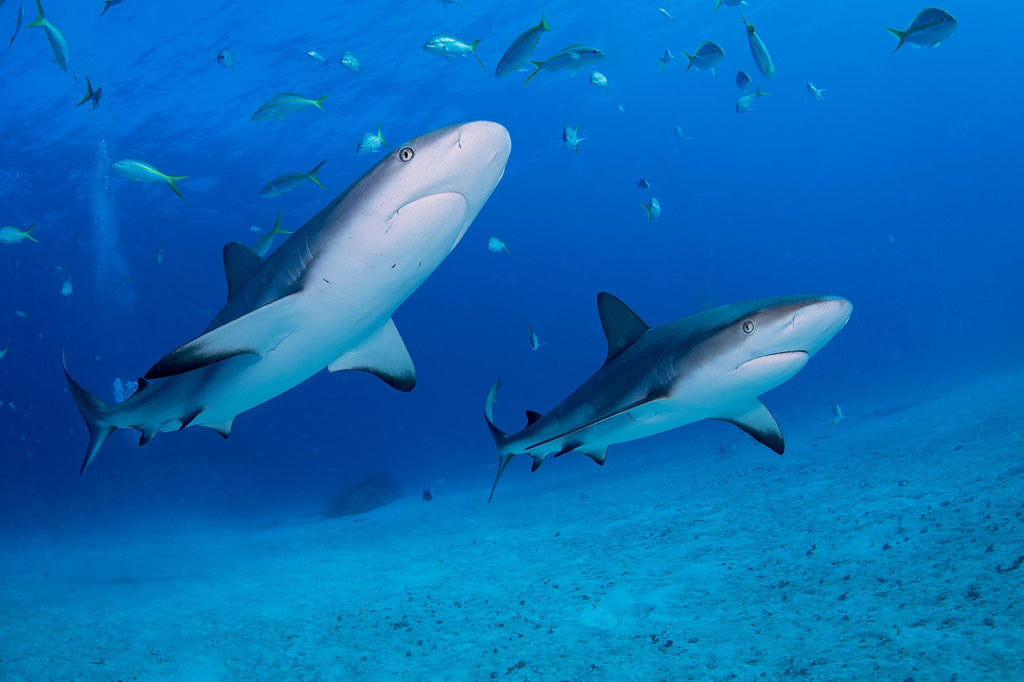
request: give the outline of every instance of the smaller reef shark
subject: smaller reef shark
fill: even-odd
[[[598,295],[598,309],[609,349],[603,366],[547,414],[527,411],[527,426],[516,434],[506,434],[493,423],[493,407],[500,380],[492,386],[485,403],[485,418],[499,452],[499,465],[491,495],[510,460],[519,453],[531,456],[535,472],[549,455],[560,456],[576,450],[603,466],[609,445],[646,437],[707,418],[731,422],[780,455],[784,450],[784,439],[777,422],[758,396],[790,379],[846,324],[852,312],[852,304],[844,298],[829,296],[795,296],[768,298],[716,307],[652,329],[620,299],[603,292]]]

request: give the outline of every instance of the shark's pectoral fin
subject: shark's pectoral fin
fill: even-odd
[[[722,421],[726,421],[735,425],[743,430],[755,439],[779,454],[783,454],[785,447],[783,435],[777,421],[760,399],[755,399],[745,410],[733,415],[715,418]]]
[[[608,353],[605,361],[605,365],[630,347],[645,333],[649,330],[649,326],[634,312],[618,298],[606,292],[600,292],[597,299],[599,315],[608,344]]]
[[[393,321],[389,319],[380,329],[358,346],[342,354],[327,367],[332,372],[347,370],[360,370],[370,372],[398,390],[410,392],[416,385],[416,371],[409,353]]]
[[[595,418],[580,426],[530,445],[526,449],[531,450],[540,446],[583,431],[598,424],[629,413],[629,411],[669,397],[668,391],[658,390],[652,392],[645,397],[621,408]],[[593,458],[592,454],[584,453]]]
[[[293,332],[301,312],[298,302],[301,291],[276,300],[200,336],[176,349],[157,362],[144,376],[148,379],[162,378],[194,370],[231,357],[248,354],[261,357],[273,350]]]
[[[263,262],[262,258],[247,246],[238,242],[230,242],[224,246],[222,253],[228,290],[227,297],[230,300],[244,284],[252,274]]]

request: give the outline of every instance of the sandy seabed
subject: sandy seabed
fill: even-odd
[[[288,679],[535,680],[783,679],[1024,680],[1024,415],[1020,401],[1022,375],[979,381],[919,402],[892,405],[813,433],[788,430],[789,452],[778,458],[745,438],[724,453],[684,458],[619,447],[605,468],[577,477],[561,476],[550,463],[532,476],[509,476],[489,506],[483,489],[437,495],[427,504],[417,494],[361,516],[323,521],[287,518],[276,524],[151,537],[144,542],[42,547],[3,552],[0,558],[0,680]],[[615,456],[631,458],[632,467],[614,466]]]

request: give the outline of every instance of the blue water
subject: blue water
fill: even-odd
[[[829,404],[979,376],[1021,365],[1020,178],[1022,98],[1014,44],[1020,13],[1006,2],[946,5],[961,23],[956,35],[938,49],[905,47],[890,57],[896,41],[882,26],[906,27],[921,7],[913,2],[752,2],[745,12],[771,50],[778,74],[748,114],[735,114],[737,68],[758,78],[737,10],[708,2],[667,4],[676,25],[642,2],[549,2],[538,58],[574,42],[595,45],[609,56],[595,67],[608,77],[609,93],[589,84],[589,74],[543,73],[523,88],[524,73],[497,80],[492,69],[512,38],[541,18],[541,4],[467,0],[465,9],[424,0],[371,3],[305,2],[120,3],[97,20],[102,3],[48,0],[45,13],[68,38],[70,70],[59,69],[41,28],[23,28],[0,62],[0,220],[6,226],[36,224],[37,243],[0,246],[0,343],[11,347],[0,363],[0,527],[14,533],[76,533],[148,519],[260,515],[277,508],[320,508],[333,487],[373,471],[391,472],[410,491],[445,485],[488,493],[496,457],[480,410],[492,380],[504,378],[498,422],[518,426],[523,407],[545,411],[597,368],[605,352],[594,301],[597,291],[613,291],[653,325],[726,302],[790,293],[842,294],[856,305],[851,323],[797,377],[765,398],[783,425],[829,419]],[[384,137],[394,145],[442,125],[474,119],[497,120],[509,129],[514,147],[504,178],[460,246],[394,316],[419,372],[416,390],[402,395],[363,373],[322,374],[238,418],[227,442],[204,428],[162,435],[140,450],[134,434],[115,433],[86,474],[77,476],[88,433],[66,389],[59,362],[63,349],[74,378],[109,402],[114,378],[135,379],[163,354],[199,333],[224,302],[220,246],[231,240],[254,244],[283,210],[285,229],[296,229],[379,158],[354,154],[359,137],[382,121]],[[329,97],[323,108],[279,122],[250,122],[255,108],[280,90]],[[166,187],[131,182],[109,169],[120,158],[139,158],[183,179],[181,200]],[[486,73],[470,58],[446,61],[420,49],[430,34],[444,31],[479,44]],[[322,160],[327,195],[309,183],[280,198],[260,199],[258,191],[277,174],[308,170]],[[690,51],[711,38],[727,51],[716,74],[685,70],[681,49]],[[650,182],[663,214],[649,225],[634,183],[641,175]],[[582,457],[564,457],[533,475],[553,477],[594,464]],[[77,107],[87,76],[104,91],[100,108]],[[0,7],[0,38],[13,31],[17,1]],[[559,139],[566,123],[586,138],[575,155]],[[363,75],[337,65],[345,49],[362,60]],[[613,448],[610,457],[643,457],[641,443]],[[55,265],[69,273],[75,293],[64,298]],[[535,353],[525,347],[529,322],[545,344]],[[807,80],[827,90],[821,104],[805,96]],[[666,47],[678,58],[661,73],[657,58]],[[487,251],[493,235],[505,241],[512,254]],[[224,48],[235,54],[233,71],[216,63]],[[515,460],[507,477],[526,476],[527,463]],[[306,56],[309,49],[325,55],[329,68]]]

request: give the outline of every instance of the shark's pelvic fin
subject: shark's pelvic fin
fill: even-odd
[[[205,427],[215,431],[222,437],[226,439],[230,437],[233,423],[233,419],[226,422],[218,424],[201,424]]]
[[[89,430],[90,440],[80,471],[80,476],[95,457],[108,437],[117,428],[106,421],[106,415],[110,407],[98,398],[87,391],[71,378],[67,368],[66,361],[62,353],[62,361],[63,369],[70,392]]]
[[[783,435],[775,418],[761,400],[755,398],[745,411],[731,416],[717,418],[722,421],[726,421],[735,425],[743,430],[755,439],[779,454],[783,454],[785,447]]]
[[[250,354],[261,357],[274,349],[291,334],[297,325],[297,317],[302,314],[297,301],[301,291],[276,300],[210,331],[176,349],[157,362],[144,376],[150,380],[179,374],[210,365],[218,361],[239,355]]]
[[[148,429],[144,428],[140,425],[133,427],[140,431],[139,447],[145,445],[153,439],[158,432],[157,428]]]
[[[573,434],[581,432],[600,423],[628,413],[629,411],[659,400],[666,399],[669,395],[667,391],[660,390],[651,393],[646,397],[614,411],[597,417],[582,425],[565,432],[561,433],[528,446],[525,450],[530,450]]]
[[[416,385],[416,371],[409,353],[392,319],[390,320],[360,345],[344,353],[328,365],[328,369],[332,372],[347,370],[360,370],[372,373],[396,389],[403,391],[411,391]]]
[[[230,242],[224,246],[222,252],[228,291],[227,296],[229,301],[244,284],[256,269],[263,263],[263,259],[247,246],[238,242]]]
[[[600,292],[597,300],[599,313],[604,331],[608,344],[608,354],[605,361],[605,365],[630,347],[650,328],[640,317],[618,298],[606,292]]]
[[[535,423],[542,417],[542,414],[532,410],[526,410],[527,426],[533,425]]]
[[[589,457],[598,465],[603,466],[605,463],[607,456],[607,445],[599,448],[584,448],[579,450],[580,453]]]

